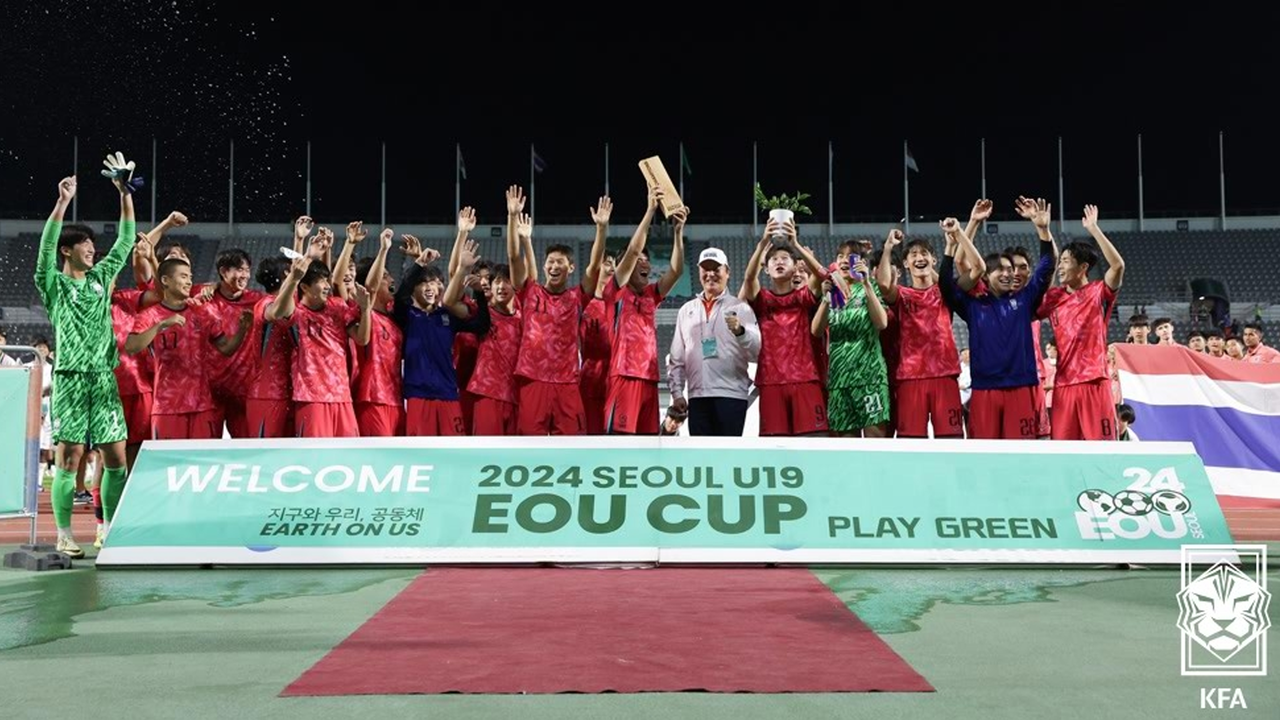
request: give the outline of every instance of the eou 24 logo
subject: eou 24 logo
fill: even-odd
[[[1203,539],[1204,533],[1189,499],[1183,492],[1185,486],[1178,478],[1174,467],[1165,467],[1152,474],[1147,468],[1133,467],[1125,470],[1123,474],[1129,482],[1126,488],[1113,494],[1101,489],[1089,489],[1076,496],[1079,509],[1075,514],[1077,525],[1083,540],[1108,540],[1117,538],[1135,540],[1143,539],[1152,534],[1168,539],[1184,538]]]

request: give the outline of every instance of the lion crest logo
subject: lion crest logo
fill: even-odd
[[[1188,584],[1176,595],[1180,610],[1178,624],[1183,633],[1210,652],[1220,661],[1225,663],[1264,634],[1270,627],[1268,611],[1272,594],[1235,566],[1221,561],[1211,567]]]

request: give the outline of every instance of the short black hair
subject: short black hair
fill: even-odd
[[[243,266],[247,266],[252,269],[252,261],[249,255],[245,250],[238,248],[233,248],[222,251],[216,256],[215,266],[216,270],[220,276],[221,271],[225,269],[237,269]]]
[[[96,234],[89,226],[81,224],[72,224],[63,226],[58,242],[57,247],[59,253],[64,248],[71,248],[87,240],[92,242],[96,242]]]
[[[272,294],[278,292],[291,267],[291,261],[283,256],[271,256],[260,262],[255,275],[255,279],[264,289],[267,293]]]

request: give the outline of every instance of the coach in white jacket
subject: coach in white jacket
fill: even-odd
[[[727,291],[729,270],[726,254],[718,248],[706,248],[699,257],[699,274],[703,292],[680,308],[668,362],[668,383],[675,412],[688,412],[689,434],[696,436],[741,436],[752,388],[748,365],[757,360],[761,342],[757,319],[749,305]]]

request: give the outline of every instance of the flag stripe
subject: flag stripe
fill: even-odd
[[[1242,382],[1218,382],[1201,375],[1138,375],[1125,370],[1119,370],[1120,381],[1126,400],[1138,401],[1150,405],[1186,405],[1191,398],[1208,406],[1233,409],[1250,414],[1280,416],[1280,385],[1271,386]]]
[[[1243,497],[1263,498],[1280,500],[1280,476],[1275,473],[1231,467],[1218,467],[1206,466],[1206,471],[1216,494]]]
[[[1280,364],[1255,364],[1211,357],[1205,354],[1191,352],[1182,347],[1144,346],[1116,344],[1118,357],[1131,372],[1143,375],[1168,375],[1191,374],[1201,375],[1217,380],[1259,383],[1280,389]]]
[[[1126,398],[1126,402],[1134,408],[1136,417],[1134,428],[1143,440],[1163,441],[1190,440],[1207,466],[1240,468],[1280,473],[1280,426],[1280,417],[1255,415],[1232,409],[1192,405],[1151,405]]]

